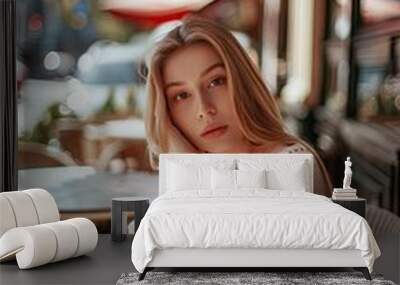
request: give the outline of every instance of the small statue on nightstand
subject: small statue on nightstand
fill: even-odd
[[[334,188],[334,190],[332,195],[332,199],[335,200],[352,200],[357,199],[357,190],[351,187],[352,173],[352,168],[351,170],[352,162],[350,161],[350,157],[347,157],[346,161],[344,162],[345,166],[344,176],[343,183],[343,187],[341,188]]]
[[[343,185],[343,189],[352,189],[350,185],[351,185],[352,174],[351,165],[352,167],[352,162],[350,161],[350,157],[347,157],[347,160],[344,162],[345,166],[344,176]]]

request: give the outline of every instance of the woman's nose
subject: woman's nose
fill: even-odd
[[[198,103],[199,104],[197,113],[197,117],[199,120],[203,119],[208,116],[212,116],[216,114],[217,113],[217,109],[216,108],[212,102],[202,96],[200,96]]]

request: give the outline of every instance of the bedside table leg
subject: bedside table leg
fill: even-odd
[[[367,267],[358,267],[354,268],[355,270],[360,271],[362,272],[365,278],[365,279],[369,280],[373,280],[371,278],[371,276]]]
[[[111,231],[112,241],[122,241],[122,213],[123,209],[122,208],[122,204],[116,201],[112,201],[112,208],[111,227]]]

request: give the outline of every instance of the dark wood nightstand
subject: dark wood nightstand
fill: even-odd
[[[355,199],[342,199],[344,200],[336,199],[332,199],[333,202],[338,204],[347,209],[352,211],[365,218],[366,214],[366,199],[362,198],[357,198]]]
[[[135,219],[135,232],[137,231],[138,227],[148,208],[150,203],[150,199],[146,197],[141,197],[131,196],[133,197],[128,197],[112,198],[112,212],[111,231],[112,241],[121,241],[125,240],[128,234],[128,225],[127,216],[128,212],[133,212]]]

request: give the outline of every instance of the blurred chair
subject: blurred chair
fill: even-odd
[[[375,206],[371,205],[367,205],[366,219],[368,222],[374,235],[378,236],[388,234],[400,234],[400,218],[391,212],[385,209]]]
[[[123,140],[116,140],[105,147],[100,154],[98,159],[96,163],[96,167],[103,170],[108,169],[112,171],[121,172],[125,170],[152,171],[150,164],[149,159],[146,140],[138,139],[125,139]],[[115,163],[118,161],[120,163]]]
[[[393,213],[385,209],[371,205],[367,205],[366,219],[370,226],[381,251],[381,256],[376,261],[374,265],[374,271],[385,276],[385,279],[392,280],[395,284],[399,284],[400,280],[400,271],[398,270],[400,267],[400,218]]]
[[[77,164],[71,156],[64,152],[54,149],[50,148],[46,145],[37,143],[27,142],[18,142],[18,154],[17,161],[19,169],[38,168],[42,167],[63,166],[76,166]]]
[[[54,134],[60,143],[61,147],[70,154],[73,159],[79,163],[84,161],[82,141],[83,130],[82,123],[78,119],[72,118],[61,118],[57,120],[53,129]]]

